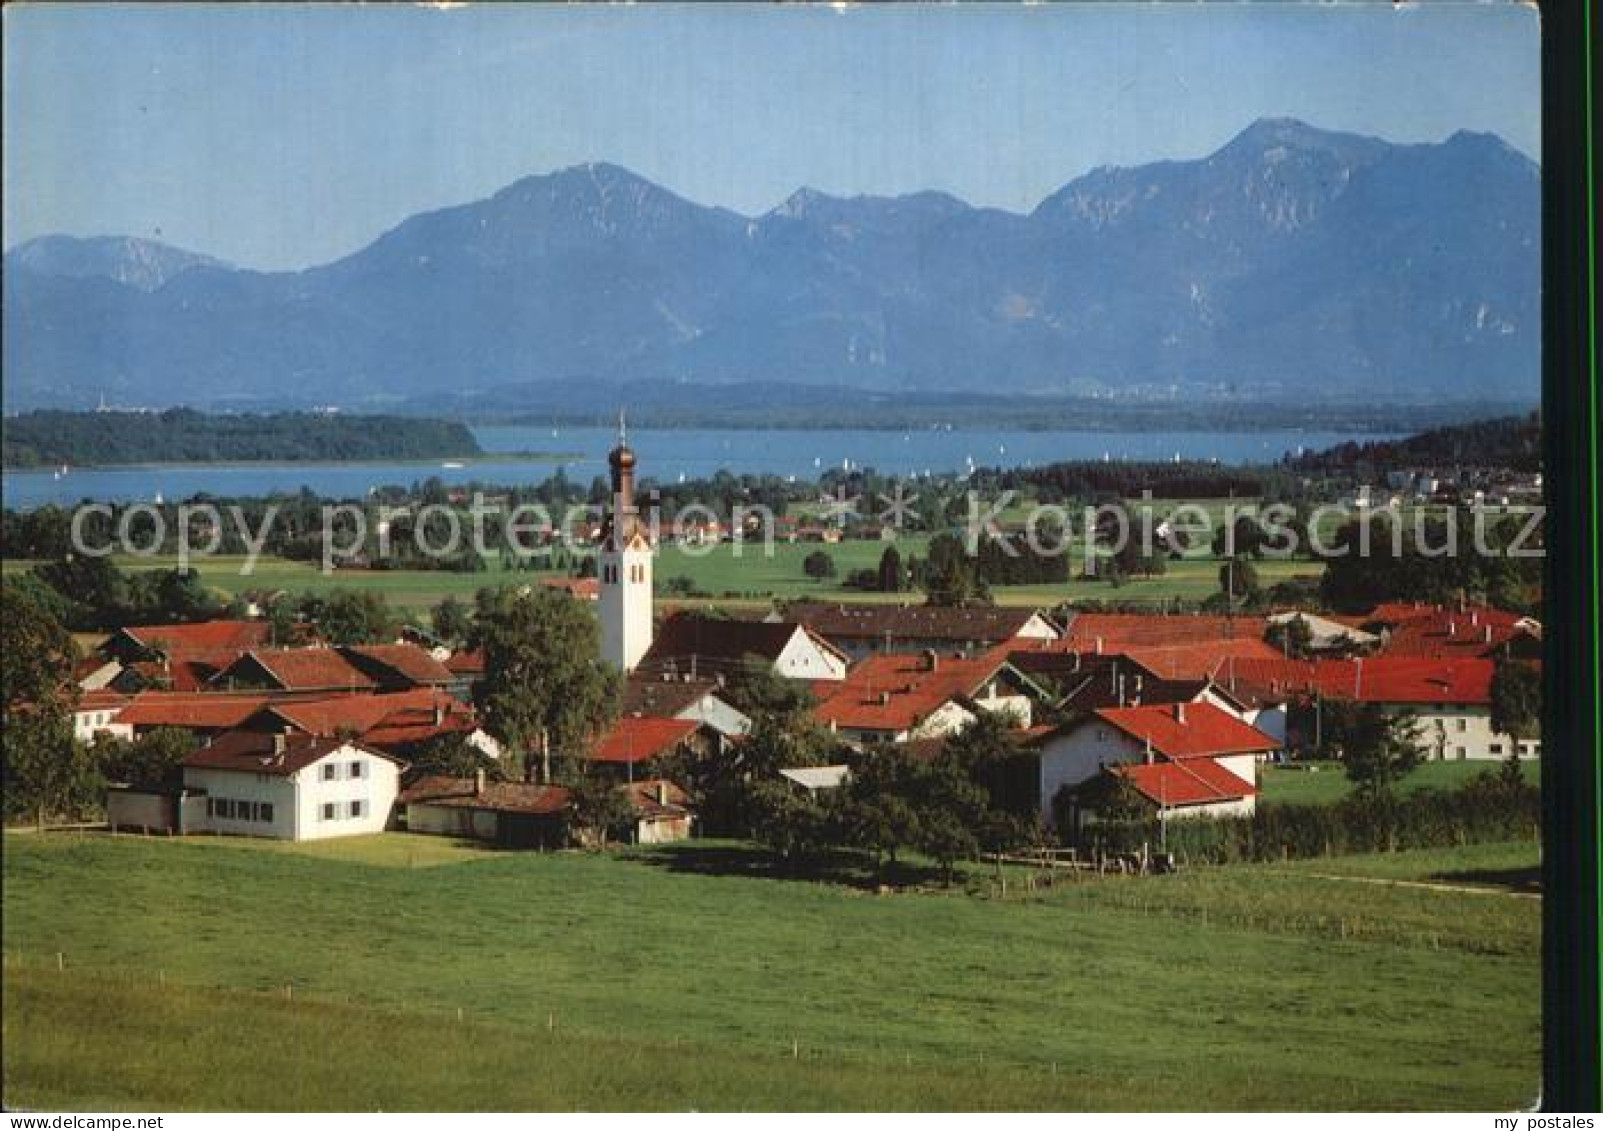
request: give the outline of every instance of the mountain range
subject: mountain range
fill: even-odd
[[[260,273],[145,240],[44,237],[4,255],[4,391],[8,409],[122,403],[252,407],[320,403],[380,407],[448,393],[461,406],[516,386],[531,397],[588,382],[677,382],[701,392],[748,381],[880,393],[970,390],[1135,397],[1188,391],[1268,398],[1534,399],[1540,383],[1540,168],[1494,135],[1460,132],[1437,144],[1398,144],[1272,118],[1255,123],[1207,158],[1094,170],[1067,183],[1027,214],[971,206],[944,193],[842,198],[803,188],[761,217],[696,204],[613,164],[591,164],[522,179],[484,200],[412,216],[355,254],[304,271]]]

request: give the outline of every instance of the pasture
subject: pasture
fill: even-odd
[[[1066,883],[1002,897],[982,870],[953,890],[874,891],[775,876],[744,846],[704,842],[619,854],[512,854],[397,834],[308,847],[65,834],[7,835],[4,853],[4,1086],[8,1104],[108,1108],[813,1108],[1508,1109],[1531,1101],[1539,1066],[1539,899],[1499,889],[1497,876],[1535,864],[1534,843],[1386,857],[1382,880],[1464,873],[1489,878],[1429,887],[1357,881],[1377,867],[1362,857]]]
[[[1259,771],[1260,800],[1267,803],[1328,804],[1341,800],[1351,793],[1353,787],[1339,761],[1310,761],[1286,765],[1263,765]],[[1421,763],[1398,784],[1399,792],[1406,794],[1422,789],[1454,790],[1466,784],[1470,779],[1482,773],[1497,773],[1501,763],[1488,760],[1439,760]],[[1529,759],[1521,767],[1527,781],[1537,785],[1540,781],[1540,762]]]

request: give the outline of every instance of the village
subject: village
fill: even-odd
[[[1404,762],[1536,763],[1541,737],[1493,705],[1500,673],[1538,670],[1542,630],[1536,619],[1481,605],[1389,602],[1352,616],[1283,609],[1250,613],[1051,612],[973,603],[787,601],[765,610],[658,610],[653,583],[655,544],[635,502],[636,455],[622,439],[611,454],[612,488],[594,578],[537,580],[542,600],[599,622],[590,666],[619,673],[599,711],[555,748],[549,733],[510,733],[487,718],[487,648],[450,646],[417,629],[380,644],[276,646],[265,618],[120,627],[77,664],[73,732],[77,742],[175,740],[181,748],[146,780],[111,781],[104,818],[112,832],[263,837],[299,842],[399,830],[526,847],[669,842],[709,833],[782,841],[749,806],[739,822],[704,812],[719,769],[759,793],[772,789],[814,805],[890,755],[927,765],[983,728],[1007,750],[1006,787],[990,783],[991,804],[1016,818],[1006,843],[1089,847],[1120,820],[1164,828],[1171,822],[1252,817],[1266,769],[1329,753],[1340,720],[1366,710],[1411,748]],[[753,730],[771,723],[749,685],[789,688],[788,723],[808,736],[789,745],[797,763],[751,754]],[[586,796],[603,787],[614,796],[600,805]]]

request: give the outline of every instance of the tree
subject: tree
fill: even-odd
[[[147,578],[150,606],[148,610],[153,619],[164,623],[203,620],[216,616],[221,610],[221,601],[203,585],[196,570],[175,568],[156,572]]]
[[[828,553],[822,550],[817,550],[808,554],[805,558],[803,564],[804,573],[810,578],[820,580],[835,577],[837,572],[834,560]]]
[[[1516,741],[1533,738],[1539,731],[1542,706],[1542,689],[1539,669],[1527,662],[1500,658],[1494,666],[1490,689],[1491,726],[1494,732],[1511,736]]]
[[[66,629],[20,589],[8,583],[0,587],[0,682],[3,686],[4,756],[3,794],[6,816],[30,815],[41,828],[48,816],[75,813],[93,803],[101,782],[86,747],[73,740],[71,716],[79,695],[73,676],[78,651]]]
[[[1261,586],[1256,568],[1250,560],[1243,555],[1226,560],[1219,568],[1219,589],[1229,607],[1250,606],[1258,602],[1261,595]]]
[[[1265,642],[1278,649],[1289,658],[1306,659],[1312,651],[1313,635],[1311,627],[1305,617],[1299,613],[1285,620],[1271,624],[1265,633]]]
[[[1420,755],[1417,744],[1417,725],[1411,713],[1390,713],[1379,703],[1361,703],[1344,722],[1341,738],[1343,759],[1347,776],[1355,785],[1361,798],[1372,801],[1387,801],[1392,798],[1396,785],[1420,763]]]
[[[381,593],[345,589],[324,596],[310,596],[304,599],[302,607],[327,642],[337,645],[355,645],[384,642],[393,638],[397,624]]]
[[[128,580],[109,558],[69,554],[64,558],[35,567],[36,575],[80,610],[80,619],[68,626],[88,628],[120,622],[126,614],[128,605]]]
[[[137,786],[156,786],[176,781],[181,775],[181,763],[196,747],[196,741],[188,730],[172,727],[159,727],[131,740],[120,740],[102,736],[94,745],[93,753],[106,780]]]
[[[611,840],[628,838],[636,820],[636,809],[626,793],[615,781],[597,772],[588,762],[576,762],[567,769],[563,782],[570,794],[570,819],[575,830],[588,835],[596,847],[605,848]]]
[[[975,599],[989,600],[988,588],[978,574],[973,560],[966,552],[962,542],[949,532],[934,536],[930,543],[928,560],[923,565],[921,581],[929,604],[952,606],[961,605]]]
[[[483,600],[477,626],[485,657],[485,675],[475,694],[487,728],[506,747],[509,757],[522,758],[532,751],[540,756],[542,780],[550,781],[552,749],[572,757],[580,756],[617,714],[621,692],[621,673],[600,659],[600,626],[591,612],[568,594],[539,586],[525,592],[500,591]]]
[[[463,778],[484,772],[488,780],[503,781],[506,773],[499,761],[468,741],[465,735],[457,733],[439,735],[428,740],[408,753],[407,778],[413,781],[429,774]]]
[[[446,642],[459,645],[468,639],[473,630],[473,621],[471,611],[465,603],[453,596],[446,596],[431,612],[431,625],[436,635]]]
[[[904,587],[904,574],[900,553],[894,545],[889,545],[883,550],[877,569],[877,587],[880,592],[900,593]]]
[[[835,840],[828,790],[823,796],[800,789],[788,781],[777,777],[754,781],[748,786],[747,805],[753,828],[753,837],[792,868],[826,851]]]

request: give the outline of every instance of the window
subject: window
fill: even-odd
[[[325,803],[322,807],[322,819],[328,821],[336,819],[336,813],[337,807],[335,803]]]
[[[247,801],[239,801],[235,803],[235,818],[242,821],[254,820],[254,803]]]
[[[1462,760],[1467,757],[1467,749],[1463,746],[1457,746],[1455,749],[1455,755],[1457,759]]]
[[[354,779],[361,779],[364,775],[364,766],[361,761],[358,760],[349,762],[348,773],[349,778]]]
[[[321,769],[321,780],[325,781],[331,781],[336,780],[337,774],[337,765],[333,763],[325,763]]]
[[[351,801],[349,807],[349,814],[351,818],[358,818],[363,817],[366,813],[366,801],[361,799]]]
[[[266,823],[271,823],[274,819],[274,807],[272,803],[258,803],[257,808],[257,820]]]
[[[1456,729],[1460,732],[1465,732],[1467,729],[1467,720],[1463,718],[1458,718],[1456,721]]]
[[[1491,743],[1488,747],[1489,753],[1496,755],[1501,755],[1503,752],[1503,747],[1501,743]]]

